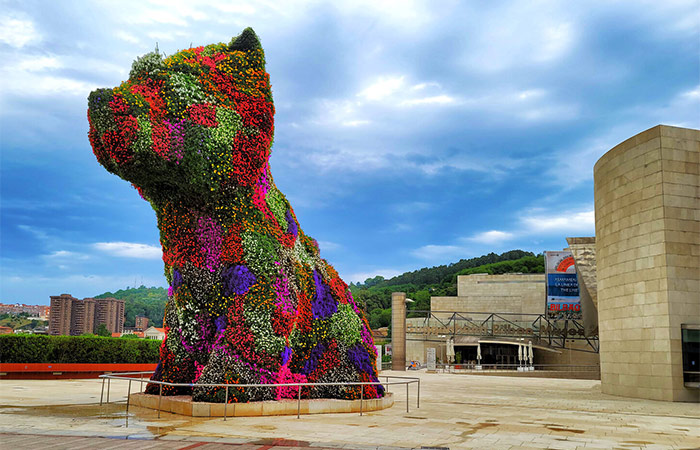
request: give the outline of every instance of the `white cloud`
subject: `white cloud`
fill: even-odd
[[[7,44],[12,47],[21,48],[31,43],[38,42],[42,39],[37,31],[32,21],[15,15],[6,15],[0,19],[0,41]]]
[[[359,283],[363,282],[369,278],[373,278],[379,275],[387,279],[392,278],[405,272],[405,271],[387,268],[379,268],[373,271],[350,273],[352,274],[341,274],[341,277],[348,283],[352,282]]]
[[[430,245],[426,245],[412,251],[411,254],[416,257],[423,260],[435,263],[443,263],[454,260],[455,257],[461,259],[468,255],[468,251],[465,247],[454,245]]]
[[[339,249],[343,247],[339,244],[334,242],[328,241],[317,241],[319,245],[319,249],[322,251],[329,251],[331,252]]]
[[[48,260],[84,260],[89,258],[89,256],[81,253],[71,251],[63,250],[58,250],[42,256]]]
[[[505,241],[511,240],[515,237],[514,233],[495,230],[474,234],[473,236],[466,239],[470,241],[483,244],[499,244]]]
[[[62,62],[56,56],[41,56],[39,57],[30,57],[19,61],[12,69],[14,71],[39,72],[49,69],[55,69],[63,67]]]
[[[404,83],[405,76],[400,76],[398,77],[381,77],[372,84],[357,94],[358,96],[371,101],[376,101],[385,99],[400,90]]]
[[[103,242],[93,244],[93,247],[98,250],[117,256],[122,257],[144,259],[160,259],[162,255],[162,251],[160,247],[144,244],[124,242]]]
[[[595,231],[595,216],[593,208],[580,211],[567,211],[556,213],[533,210],[520,217],[524,233],[532,234],[557,233],[563,236],[568,233],[577,232],[583,232],[593,235]]]
[[[122,30],[119,31],[114,34],[118,38],[126,42],[128,42],[134,44],[138,44],[140,43],[140,39],[132,34]]]
[[[469,70],[479,73],[503,72],[521,66],[552,64],[571,52],[576,43],[578,35],[576,24],[566,18],[571,14],[559,5],[548,2],[526,2],[522,3],[506,3],[504,7],[495,7],[478,12],[478,23],[472,23],[474,32],[467,35],[469,40],[464,42],[464,61]]]
[[[446,95],[438,95],[434,96],[412,99],[403,101],[398,105],[403,106],[430,105],[443,105],[452,104],[456,103],[456,99],[450,96]]]

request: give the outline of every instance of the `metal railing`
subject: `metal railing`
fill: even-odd
[[[572,372],[600,372],[600,366],[595,364],[591,365],[550,364],[535,364],[531,365],[515,364],[480,364],[471,363],[451,364],[437,363],[435,369],[444,372],[458,373],[459,372],[509,372],[521,370],[522,371],[549,371]]]
[[[385,391],[389,393],[389,386],[396,385],[406,385],[406,412],[409,413],[409,387],[412,383],[417,385],[416,400],[416,408],[420,408],[420,378],[415,377],[385,376],[386,382],[343,382],[321,383],[307,383],[303,382],[272,384],[214,384],[174,383],[144,379],[144,375],[152,375],[152,372],[128,372],[117,375],[111,374],[104,374],[99,376],[102,380],[102,387],[99,405],[103,405],[105,382],[107,382],[107,390],[106,403],[109,403],[111,379],[128,381],[126,408],[127,416],[129,411],[131,390],[131,382],[139,382],[143,389],[143,383],[159,385],[158,404],[158,418],[160,418],[163,386],[178,387],[202,387],[225,388],[224,414],[223,418],[224,422],[227,417],[227,411],[229,388],[242,388],[246,387],[261,388],[298,387],[297,402],[297,418],[300,418],[302,387],[329,386],[357,386],[380,385],[385,387]],[[360,416],[363,416],[364,389],[360,388]],[[403,381],[388,381],[391,379],[397,379]],[[137,374],[140,379],[134,379]],[[234,404],[234,416],[235,414],[235,401]]]
[[[581,319],[565,318],[551,318],[544,314],[516,313],[462,312],[446,311],[410,310],[413,319],[422,319],[422,324],[407,324],[407,334],[424,335],[419,338],[406,338],[410,340],[433,341],[437,337],[444,342],[444,338],[448,336],[471,336],[497,338],[526,338],[532,340],[534,344],[555,348],[571,348],[571,350],[598,353],[599,349],[598,336],[587,336]],[[567,341],[586,341],[589,350],[573,347],[567,345]]]

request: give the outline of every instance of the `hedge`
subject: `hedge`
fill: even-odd
[[[0,335],[0,363],[151,363],[157,363],[159,356],[159,348],[163,341],[144,339],[124,339],[108,337],[88,336],[59,336],[14,334],[12,335]]]

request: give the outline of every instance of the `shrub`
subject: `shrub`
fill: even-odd
[[[0,363],[153,363],[157,363],[161,341],[153,340],[142,340],[92,336],[59,336],[15,334],[11,335],[0,335]]]

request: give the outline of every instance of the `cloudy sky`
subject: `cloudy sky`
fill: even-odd
[[[700,1],[571,2],[551,1],[470,2],[366,1],[331,2],[309,1],[30,1],[0,2],[1,265],[0,302],[48,303],[49,296],[65,292],[84,297],[133,285],[165,285],[154,212],[129,185],[98,166],[87,140],[86,99],[91,89],[116,86],[127,77],[132,60],[156,47],[167,55],[188,47],[228,41],[248,25],[256,29],[265,50],[276,104],[276,133],[271,164],[277,186],[287,195],[305,232],[319,240],[322,253],[349,283],[379,274],[389,277],[405,271],[517,248],[538,252],[566,247],[565,237],[594,235],[592,166],[603,153],[625,139],[659,123],[700,128]]]

